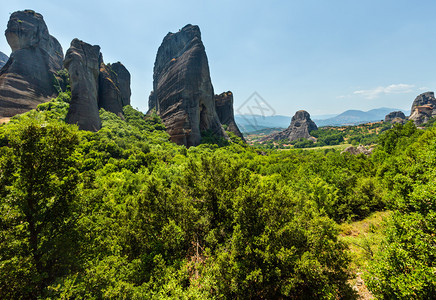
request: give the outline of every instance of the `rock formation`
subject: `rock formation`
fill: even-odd
[[[230,91],[223,93],[219,95],[215,95],[215,108],[221,124],[227,125],[227,130],[233,133],[245,141],[242,134],[239,129],[235,121],[234,115],[233,104],[233,93]]]
[[[356,155],[363,154],[368,156],[372,153],[373,149],[374,148],[366,149],[364,146],[360,145],[358,147],[350,146],[345,149],[341,152],[341,154],[345,153],[349,153],[353,155]]]
[[[198,26],[187,25],[177,32],[167,34],[158,50],[154,67],[153,82],[153,91],[150,96],[149,105],[150,110],[154,108],[161,117],[173,142],[188,146],[194,146],[199,144],[201,140],[201,133],[208,131],[217,136],[227,137],[221,125],[215,109],[213,86],[211,82],[207,57],[204,46],[201,40],[201,34]]]
[[[100,68],[99,81],[98,102],[98,106],[106,110],[114,113],[121,117],[123,116],[123,96],[121,92],[118,75],[112,68],[110,64],[104,64],[102,55],[100,53]],[[130,104],[130,95],[124,95],[124,99],[125,105]],[[126,93],[130,92],[130,84],[129,86],[129,91],[123,91]],[[124,68],[127,73],[129,72]],[[130,73],[129,78],[130,80]]]
[[[63,51],[61,46],[57,40],[50,35],[47,27],[41,15],[31,10],[14,12],[10,17],[5,34],[12,51],[10,58],[0,71],[0,117],[9,117],[17,114],[22,113],[34,108],[39,104],[50,100],[56,93],[53,84],[55,73],[62,69],[63,55]]]
[[[122,106],[130,105],[131,90],[130,86],[131,82],[131,76],[129,72],[126,68],[121,62],[116,62],[118,63],[111,64],[110,66],[112,70],[115,74],[117,78],[117,83],[121,94],[121,98]]]
[[[126,68],[119,62],[112,64],[105,64],[99,46],[93,46],[77,39],[75,39],[71,42],[71,46],[67,52],[64,64],[70,74],[70,81],[72,96],[69,110],[67,116],[67,122],[73,124],[78,124],[80,129],[84,130],[95,131],[99,130],[101,126],[101,121],[99,117],[99,109],[102,108],[123,117],[123,107],[130,104],[130,98],[131,94],[130,85],[130,74]]]
[[[394,111],[385,116],[385,122],[394,123],[404,123],[406,119],[406,117],[402,111]]]
[[[8,56],[2,52],[0,50],[0,69],[6,64],[8,60]]]
[[[411,112],[411,116],[410,114],[409,120],[413,120],[416,125],[419,125],[428,122],[428,120],[436,115],[436,99],[434,96],[434,92],[427,92],[417,96],[412,105]]]
[[[434,106],[432,107],[436,107],[436,99],[434,95],[434,92],[426,92],[417,96],[414,101],[411,108],[411,112],[413,112],[417,106],[421,106],[426,105],[428,104]]]
[[[81,130],[97,131],[101,128],[101,121],[99,117],[98,96],[98,84],[100,69],[100,47],[91,45],[77,39],[74,39],[71,43],[71,45],[66,54],[64,65],[69,72],[72,97],[69,110],[67,116],[66,121],[71,124],[77,124]]]
[[[286,130],[276,133],[270,135],[260,140],[262,141],[273,140],[287,140],[292,141],[304,138],[306,139],[313,138],[310,134],[311,130],[316,130],[318,129],[316,125],[310,118],[310,114],[307,111],[301,110],[296,112],[294,116],[292,117],[290,126]]]

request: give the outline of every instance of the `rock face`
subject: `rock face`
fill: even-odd
[[[67,52],[64,64],[70,74],[70,81],[72,96],[69,110],[67,116],[67,122],[73,124],[77,124],[81,130],[98,131],[101,126],[101,121],[99,115],[99,109],[102,108],[123,117],[123,107],[130,104],[130,74],[126,68],[119,62],[112,64],[105,64],[99,46],[94,46],[74,38]]]
[[[428,120],[436,115],[436,99],[434,96],[434,92],[427,92],[417,96],[412,105],[411,112],[411,116],[410,114],[409,120],[413,120],[416,125],[419,125],[428,122]]]
[[[417,96],[414,101],[411,108],[411,110],[412,114],[416,107],[426,105],[431,105],[434,107],[436,107],[436,99],[434,95],[434,92],[425,92],[427,93],[423,93]]]
[[[69,72],[70,76],[70,81],[72,96],[69,110],[67,116],[66,121],[71,124],[77,124],[81,130],[97,131],[101,128],[101,121],[99,117],[98,96],[98,87],[100,68],[100,47],[91,45],[77,39],[74,39],[71,43],[71,45],[66,54],[64,65]]]
[[[131,76],[129,72],[126,68],[121,62],[118,62],[111,65],[110,66],[112,70],[115,74],[117,77],[117,83],[121,94],[121,98],[122,106],[130,105],[131,90],[130,86],[131,82]]]
[[[242,134],[239,129],[235,121],[234,115],[233,104],[233,93],[230,91],[223,93],[219,95],[215,95],[215,108],[221,124],[227,125],[227,130],[232,132],[239,137],[245,141]]]
[[[318,129],[316,125],[310,118],[310,114],[307,111],[301,110],[296,112],[294,116],[292,117],[290,126],[285,130],[281,132],[270,135],[260,141],[275,140],[287,140],[292,141],[297,140],[301,138],[310,139],[308,138],[313,138],[310,134],[311,130],[316,130]]]
[[[8,56],[2,52],[0,50],[0,69],[6,64],[8,60]]]
[[[14,12],[10,17],[5,35],[12,50],[11,56],[7,62],[0,71],[0,117],[9,117],[17,114],[22,113],[34,108],[39,104],[50,100],[56,93],[53,84],[55,73],[62,69],[63,55],[63,51],[61,46],[57,40],[49,34],[48,29],[41,15],[31,10]]]
[[[406,119],[406,117],[402,111],[394,111],[385,116],[385,122],[389,122],[391,123],[395,121],[395,122],[399,121],[395,119],[399,119],[404,120]]]
[[[153,91],[150,96],[149,103],[150,110],[154,108],[161,117],[173,142],[187,146],[194,146],[199,144],[201,140],[201,132],[209,131],[217,136],[226,137],[215,109],[214,92],[210,77],[208,62],[204,46],[201,40],[201,34],[198,26],[187,25],[178,32],[167,34],[158,50],[154,67],[153,82]]]
[[[119,87],[118,78],[117,74],[113,70],[110,64],[104,64],[102,55],[100,53],[100,67],[99,80],[98,103],[98,107],[103,108],[116,114],[121,117],[123,116],[123,102],[121,92]]]

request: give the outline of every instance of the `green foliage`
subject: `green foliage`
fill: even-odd
[[[423,133],[415,128],[416,127],[410,122],[403,126],[396,126],[382,137],[382,151],[395,154],[388,158],[379,172],[389,189],[389,205],[395,210],[386,233],[386,242],[377,254],[375,259],[370,265],[370,274],[368,278],[368,284],[375,295],[382,299],[432,299],[436,292],[436,275],[435,271],[436,245],[435,233],[436,229],[436,196],[436,183],[434,179],[436,163],[435,157],[436,137],[436,129],[432,128]]]
[[[338,145],[344,141],[344,134],[336,130],[332,129],[328,128],[330,129],[319,129],[311,132],[311,135],[317,138],[317,146],[336,145]]]
[[[66,69],[62,69],[57,72],[53,77],[53,85],[58,94],[62,93],[63,92],[71,92],[69,76],[68,70]]]
[[[230,132],[228,140],[216,139],[211,133],[203,133],[203,145],[188,148],[171,143],[160,118],[154,113],[145,115],[129,106],[124,108],[124,118],[101,109],[102,130],[96,132],[78,131],[76,127],[63,124],[71,95],[63,91],[56,99],[38,106],[37,110],[12,118],[9,124],[0,126],[0,209],[3,217],[0,224],[0,298],[110,298],[147,299],[178,298],[187,299],[235,299],[255,298],[278,299],[334,299],[350,297],[347,247],[338,237],[338,223],[363,219],[372,213],[388,207],[395,211],[388,230],[384,256],[375,254],[372,289],[380,297],[425,297],[427,291],[434,292],[434,196],[434,181],[436,130],[431,128],[424,133],[410,124],[394,128],[381,135],[380,145],[372,156],[342,154],[334,149],[327,152],[298,150],[278,151],[249,147]],[[331,145],[347,138],[336,131],[320,130],[317,134],[318,141]],[[360,134],[365,130],[383,130],[382,125],[350,128]],[[402,261],[415,266],[416,272],[403,266]],[[377,247],[361,244],[369,251]]]
[[[408,121],[405,125],[399,124],[394,124],[393,128],[379,136],[378,142],[382,150],[390,154],[394,153],[396,150],[400,150],[411,143],[411,141],[422,133],[422,131],[418,130],[412,121]]]
[[[345,294],[347,274],[345,270],[349,259],[344,253],[344,245],[337,241],[337,231],[334,223],[326,217],[321,216],[308,200],[295,197],[290,189],[279,184],[275,176],[263,178],[256,176],[250,176],[247,186],[237,190],[233,206],[234,227],[232,235],[228,242],[221,246],[217,258],[209,258],[216,287],[218,295],[223,295],[227,298],[260,298],[299,297],[303,296],[308,299],[319,298],[334,299],[338,294]]]
[[[294,148],[307,148],[314,147],[315,145],[314,141],[309,139],[300,139],[296,141],[294,141]]]
[[[37,105],[37,111],[44,112],[45,116],[49,119],[55,119],[64,121],[66,120],[66,116],[68,112],[69,107],[69,103],[71,99],[71,92],[61,92],[57,97],[48,102]]]
[[[28,117],[15,124],[11,124],[7,130],[2,126],[3,146],[0,150],[1,154],[0,167],[1,196],[0,209],[2,217],[1,222],[0,263],[0,295],[4,298],[33,298],[41,294],[49,282],[71,270],[75,266],[74,248],[75,232],[74,228],[76,207],[74,207],[74,200],[77,196],[78,172],[76,168],[77,161],[74,156],[74,151],[78,141],[77,128],[56,121],[44,122]]]

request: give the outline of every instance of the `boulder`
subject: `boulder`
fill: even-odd
[[[294,116],[292,117],[290,126],[286,130],[276,133],[270,135],[260,140],[262,141],[273,140],[287,140],[292,141],[297,140],[302,138],[307,139],[314,139],[310,134],[311,131],[318,129],[316,125],[310,118],[310,114],[307,111],[301,110],[296,112]]]
[[[350,146],[345,149],[341,152],[341,154],[348,153],[353,154],[351,155],[356,155],[363,154],[368,156],[372,153],[373,149],[373,148],[368,149],[361,145],[357,146],[359,147]]]
[[[7,55],[0,51],[0,69],[6,64],[9,58]]]
[[[233,92],[229,91],[219,94],[221,95],[215,95],[215,107],[219,120],[222,125],[227,125],[227,130],[233,133],[245,141],[245,140],[237,125],[235,121],[234,115],[233,102]]]
[[[119,87],[117,74],[113,71],[110,64],[104,64],[102,55],[100,53],[100,67],[98,91],[98,107],[114,113],[121,117],[123,116],[123,103],[121,93]]]
[[[202,132],[208,132],[221,137],[227,137],[221,125],[215,109],[214,92],[210,77],[208,61],[202,41],[199,26],[187,25],[176,33],[168,33],[158,50],[154,66],[153,81],[153,91],[150,96],[149,103],[149,110],[155,109],[162,119],[173,142],[187,146],[194,146],[200,144]]]
[[[394,122],[398,122],[398,119],[403,120],[407,119],[406,118],[405,114],[401,111],[393,111],[395,112],[391,112],[385,116],[385,122],[389,122],[392,123],[395,119],[396,121]]]
[[[57,94],[54,86],[54,80],[56,72],[62,69],[63,55],[63,51],[59,42],[49,34],[48,29],[41,14],[29,10],[14,12],[10,17],[5,34],[12,51],[10,58],[0,71],[0,117],[10,117],[16,114],[22,113],[34,108],[39,104],[48,101]]]
[[[98,95],[98,85],[100,70],[100,47],[91,45],[77,39],[74,39],[71,43],[71,45],[66,54],[64,64],[65,68],[68,69],[70,76],[70,83],[72,96],[69,109],[66,120],[69,124],[77,124],[81,130],[98,131],[101,127],[101,121],[99,116]]]

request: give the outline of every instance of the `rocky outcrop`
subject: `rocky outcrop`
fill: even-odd
[[[401,111],[395,111],[390,113],[385,116],[385,122],[394,123],[395,123],[402,122],[398,120],[405,120],[406,118],[405,114]]]
[[[100,53],[100,71],[99,76],[98,107],[99,107],[116,114],[121,117],[123,116],[123,103],[121,93],[119,87],[117,75],[112,69],[110,64],[104,64],[102,55]]]
[[[436,99],[434,96],[434,92],[427,92],[417,96],[412,105],[410,118],[408,119],[414,121],[415,125],[420,125],[427,122],[432,117],[436,116]]]
[[[361,145],[357,146],[359,147],[350,146],[345,149],[341,152],[341,154],[345,153],[349,153],[353,155],[357,155],[362,154],[369,156],[372,153],[373,149],[373,148],[368,149]]]
[[[49,100],[57,93],[53,86],[55,73],[62,69],[63,53],[61,45],[55,38],[50,35],[47,27],[41,15],[31,10],[15,12],[11,15],[5,34],[12,51],[10,58],[0,71],[0,117],[9,117],[17,114],[22,113],[34,108],[39,104]]]
[[[415,107],[408,120],[412,120],[415,124],[416,125],[420,125],[424,123],[427,123],[434,115],[434,107],[429,104],[425,104],[427,105],[417,106]]]
[[[173,142],[187,146],[194,146],[199,144],[201,140],[201,133],[209,131],[217,136],[226,137],[215,109],[214,92],[210,77],[208,62],[204,46],[201,39],[201,34],[198,26],[187,25],[176,33],[168,33],[158,50],[154,67],[153,82],[153,91],[150,96],[149,105],[150,110],[155,109],[162,119]]]
[[[66,54],[64,65],[69,72],[70,76],[70,83],[72,96],[69,109],[66,120],[69,124],[77,124],[81,130],[98,131],[101,127],[101,121],[99,117],[98,96],[98,85],[100,69],[100,47],[91,45],[77,39],[74,39],[71,43],[71,45]]]
[[[245,140],[237,125],[235,121],[234,115],[233,102],[233,93],[230,91],[223,93],[219,95],[215,95],[215,108],[219,119],[221,124],[227,126],[227,130],[234,133],[235,135],[239,137],[245,141]]]
[[[2,52],[0,50],[0,69],[6,64],[8,60],[8,56]]]
[[[101,121],[99,115],[99,109],[102,108],[123,117],[123,107],[130,104],[130,98],[131,94],[130,85],[130,74],[126,68],[119,62],[112,64],[105,64],[99,46],[94,46],[74,38],[67,52],[64,64],[70,74],[70,82],[72,94],[70,106],[67,116],[67,122],[73,124],[78,124],[79,128],[83,130],[96,131],[100,129],[101,125]]]
[[[130,86],[131,82],[131,76],[129,72],[124,65],[120,62],[116,62],[116,63],[110,65],[110,67],[115,74],[117,78],[117,85],[121,94],[121,98],[122,106],[130,105],[131,90]]]
[[[415,109],[415,108],[419,106],[430,105],[434,107],[436,107],[436,99],[434,95],[434,92],[426,92],[417,96],[414,101],[411,108],[411,112],[412,114]]]
[[[310,134],[311,130],[316,130],[318,129],[316,125],[310,118],[310,114],[307,111],[301,110],[296,112],[294,116],[292,117],[290,126],[286,130],[276,133],[270,135],[262,139],[261,141],[274,140],[287,140],[292,141],[297,140],[302,138],[307,139],[311,138],[314,139]]]

